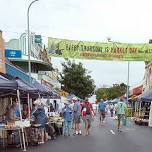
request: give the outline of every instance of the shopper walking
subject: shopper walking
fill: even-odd
[[[83,119],[85,123],[85,129],[86,135],[85,133],[86,136],[90,134],[91,123],[93,119],[94,115],[94,113],[91,103],[87,100],[89,99],[85,99],[84,103],[82,107],[83,115]]]
[[[66,102],[68,103],[65,103],[65,107],[63,109],[64,125],[64,127],[63,132],[65,133],[63,133],[65,137],[66,136],[70,136],[72,121],[72,108],[70,107],[70,103]]]
[[[127,106],[124,99],[124,96],[121,96],[118,103],[117,104],[115,108],[115,111],[116,109],[118,120],[117,118],[118,122],[117,127],[118,131],[122,131],[120,130],[121,124],[121,122],[124,118],[125,120],[126,109],[127,111]]]
[[[40,102],[36,100],[34,103],[36,106],[35,110],[32,112],[32,116],[34,117],[34,122],[35,124],[39,124],[39,126],[40,124],[39,131],[41,137],[41,141],[40,139],[39,144],[43,144],[45,142],[43,141],[48,139],[45,139],[45,138],[46,133],[45,126],[48,121],[47,116],[46,116],[44,107],[42,106],[41,102]]]
[[[100,124],[103,124],[106,116],[106,102],[105,104],[103,99],[102,98],[99,104],[98,109],[100,116]]]
[[[72,99],[74,103],[73,110],[73,119],[75,132],[74,135],[81,135],[82,133],[80,128],[81,118],[81,106],[79,100],[75,97],[72,98]]]

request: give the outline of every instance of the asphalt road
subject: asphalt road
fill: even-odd
[[[141,126],[137,126],[132,123],[129,123],[127,127],[123,128],[123,132],[117,132],[116,127],[116,121],[112,119],[109,117],[106,122],[103,126],[99,125],[99,124],[98,120],[94,121],[92,129],[91,135],[87,136],[81,135],[83,136],[79,136],[63,137],[64,136],[59,137],[54,141],[50,141],[42,145],[37,146],[33,147],[29,147],[28,150],[30,152],[152,152],[152,128]],[[16,152],[19,150],[17,149],[11,149],[6,151]]]

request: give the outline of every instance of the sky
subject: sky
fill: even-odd
[[[151,17],[152,13],[152,0],[40,0],[33,5],[30,11],[30,30],[36,33],[43,35],[43,39],[44,43],[47,43],[47,36],[53,37],[70,39],[91,41],[106,42],[109,36],[113,41],[117,42],[140,43],[147,43],[152,37],[152,29],[151,31],[152,23]],[[18,38],[22,32],[23,32],[27,29],[26,20],[27,9],[29,4],[32,0],[0,0],[0,29],[4,31],[4,37],[6,41],[12,38]],[[86,60],[82,60],[81,61],[88,70],[93,72],[90,73],[98,86],[105,84],[109,85],[120,82],[126,82],[127,78],[127,62],[109,61]],[[130,85],[135,85],[141,82],[144,76],[144,62],[130,62]],[[62,59],[52,59],[54,66],[61,67],[60,63]]]

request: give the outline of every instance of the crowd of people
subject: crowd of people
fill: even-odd
[[[73,100],[72,101],[68,101],[65,103],[65,107],[63,109],[64,125],[64,136],[70,136],[71,129],[73,126],[74,132],[73,136],[74,135],[82,135],[81,126],[81,117],[85,125],[85,135],[89,135],[90,131],[91,125],[92,120],[95,114],[93,108],[92,109],[92,104],[89,102],[87,98],[82,102],[75,97],[71,99]]]
[[[111,111],[110,112],[111,117],[114,117],[114,112],[117,117],[117,122],[118,120],[117,126],[117,130],[120,131],[121,131],[121,121],[125,119],[126,117],[127,105],[125,102],[124,96],[122,96],[117,100],[119,100],[117,104],[115,105],[111,104],[107,104],[102,98],[98,104],[97,108],[93,108],[92,104],[91,104],[87,98],[83,101],[78,100],[75,96],[72,100],[73,101],[68,101],[66,102],[62,112],[63,113],[64,121],[64,131],[63,129],[64,136],[70,136],[71,134],[71,128],[75,129],[74,130],[74,134],[72,135],[82,135],[82,130],[81,120],[83,121],[84,125],[85,134],[87,137],[90,133],[90,131],[92,124],[92,122],[97,113],[99,114],[99,120],[101,125],[103,125],[105,122],[106,114],[107,116],[107,111]]]
[[[89,102],[88,98],[85,98],[85,100],[81,101],[76,97],[73,97],[72,100],[67,100],[64,104],[64,105],[60,111],[60,115],[64,118],[63,129],[63,135],[66,136],[71,136],[72,134],[75,136],[85,134],[83,135],[88,136],[90,134],[92,123],[96,115],[99,120],[101,126],[105,123],[105,119],[108,111],[111,113],[111,117],[112,117],[117,114],[117,122],[118,120],[117,127],[118,131],[121,131],[121,121],[125,118],[126,114],[127,106],[126,104],[123,96],[119,97],[119,102],[115,105],[111,104],[107,104],[102,98],[100,101],[96,106]],[[33,129],[31,130],[29,135],[31,140],[39,141],[40,145],[46,141],[51,137],[55,138],[55,130],[52,125],[51,127],[48,123],[48,117],[45,110],[44,106],[40,100],[35,100],[31,109],[30,109],[26,103],[23,103],[21,112],[20,113],[19,107],[20,109],[18,102],[13,102],[11,106],[10,107],[8,106],[5,114],[5,120],[8,122],[13,122],[19,120],[20,120],[20,116],[21,114],[23,119],[29,119],[31,120],[33,124],[39,124],[39,126],[37,130]],[[58,106],[53,105],[57,105],[56,101],[55,104],[50,104],[50,111],[52,112],[56,112]],[[37,139],[39,134],[39,140]],[[81,131],[84,130],[84,133]],[[11,136],[12,132],[10,132]]]

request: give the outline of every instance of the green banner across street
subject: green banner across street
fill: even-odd
[[[123,43],[111,43],[91,42],[85,41],[69,40],[65,39],[51,38],[49,36],[48,41],[48,48],[49,54],[50,56],[59,57],[69,58],[88,59],[108,60],[115,60],[134,61],[152,61],[152,44],[145,43],[141,44]]]

